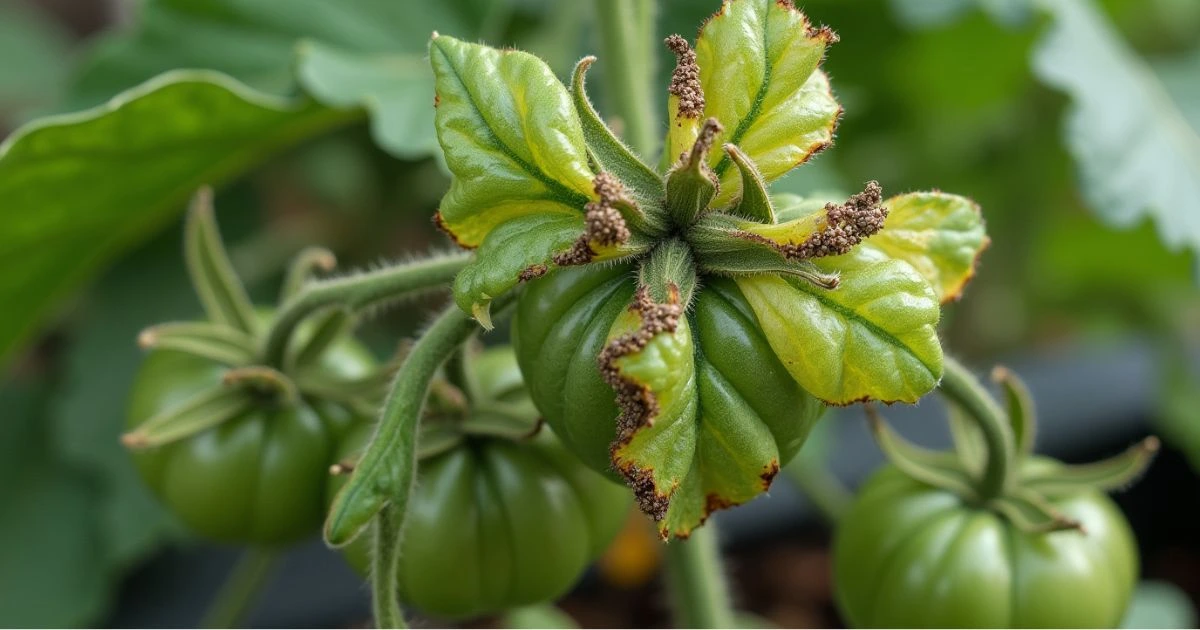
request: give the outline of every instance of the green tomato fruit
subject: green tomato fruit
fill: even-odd
[[[318,532],[326,511],[324,491],[338,444],[352,425],[369,421],[334,403],[304,397],[296,404],[277,408],[265,405],[198,434],[155,448],[132,453],[140,476],[170,511],[194,532],[212,540],[241,544],[278,545],[290,543]],[[156,415],[221,382],[228,366],[189,354],[168,350],[153,350],[144,359],[133,386],[126,426],[132,430]],[[357,341],[347,338],[332,345],[314,369],[323,374],[346,379],[361,378],[375,369],[375,361]]]
[[[1045,534],[1026,534],[992,511],[967,504],[955,494],[914,481],[889,464],[869,480],[842,521],[833,545],[836,602],[852,627],[1115,627],[1121,620],[1138,578],[1138,555],[1132,532],[1117,506],[1101,492],[1090,490],[1050,498],[1055,508],[1082,524],[1084,532],[1071,530]],[[1024,470],[1059,466],[1051,460],[1036,457],[1023,463]]]
[[[468,437],[459,446],[419,462],[417,489],[410,501],[398,569],[400,601],[427,614],[448,619],[469,618],[559,598],[575,584],[586,568],[605,550],[627,518],[631,503],[628,490],[583,467],[546,428],[534,439],[524,443],[495,437]],[[367,574],[369,538],[366,534],[343,549],[347,561],[362,574]],[[356,430],[346,444],[346,454],[352,455],[365,444],[370,432]],[[344,481],[344,477],[334,477],[330,489],[330,499]]]
[[[793,379],[771,349],[737,285],[731,280],[711,278],[686,316],[694,358],[695,397],[684,398],[696,406],[693,414],[659,414],[655,441],[649,448],[676,449],[686,467],[676,496],[688,499],[671,501],[676,510],[701,510],[702,514],[678,517],[682,534],[691,522],[702,521],[712,509],[740,503],[762,493],[778,470],[796,455],[822,411],[824,406]],[[603,380],[597,359],[635,292],[635,280],[627,266],[565,268],[530,282],[520,301],[513,325],[513,342],[534,401],[567,447],[592,468],[615,477],[618,472],[633,485],[644,510],[654,515],[658,510],[653,487],[643,483],[636,469],[615,467],[613,445],[618,436],[613,388]],[[675,521],[667,518],[664,527]]]

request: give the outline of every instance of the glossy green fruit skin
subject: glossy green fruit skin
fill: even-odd
[[[513,321],[512,341],[534,402],[567,447],[592,468],[616,478],[610,460],[610,447],[616,436],[617,407],[613,390],[600,376],[597,359],[615,320],[630,304],[635,288],[633,273],[628,266],[563,268],[527,283]],[[705,278],[688,313],[696,347],[707,367],[698,370],[700,405],[710,413],[734,414],[743,422],[764,424],[776,441],[782,467],[797,454],[825,406],[797,385],[771,349],[748,303],[732,281],[718,278]]]
[[[545,427],[533,440],[518,443],[504,438],[472,437],[450,451],[420,461],[415,495],[411,500],[398,570],[401,602],[425,613],[447,619],[470,618],[558,598],[565,594],[615,537],[632,508],[630,492],[582,466]],[[348,562],[362,574],[367,572],[369,535],[362,535],[343,550]],[[356,429],[343,448],[345,456],[356,453],[370,436],[369,431]],[[329,500],[345,481],[337,476],[330,484]]]
[[[1116,627],[1121,621],[1137,581],[1139,568],[1136,543],[1124,516],[1108,497],[1098,492],[1086,492],[1052,501],[1061,512],[1082,522],[1088,533],[1068,531],[1037,535],[1025,534],[991,512],[966,505],[955,495],[914,481],[888,465],[869,480],[840,524],[834,543],[834,575],[837,604],[851,627],[1030,627]],[[1025,466],[1055,466],[1051,460],[1034,459]]]
[[[327,508],[324,491],[339,443],[352,425],[369,421],[332,402],[304,399],[293,407],[256,409],[214,428],[177,442],[132,454],[141,477],[170,511],[195,533],[213,541],[272,546],[294,542],[319,532]],[[133,386],[126,426],[132,429],[157,414],[183,402],[200,391],[220,382],[227,366],[176,351],[157,350],[149,353],[140,367]],[[348,338],[330,347],[317,369],[330,375],[351,378],[364,376],[374,369],[374,360],[364,348]]]

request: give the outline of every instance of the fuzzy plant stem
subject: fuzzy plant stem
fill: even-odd
[[[624,137],[634,151],[644,159],[651,159],[656,149],[658,128],[653,88],[655,63],[660,48],[654,40],[654,0],[595,0],[594,5],[599,26],[605,91],[611,106],[624,125]]]
[[[397,569],[400,556],[402,536],[402,523],[395,507],[388,505],[377,515],[373,527],[373,547],[371,556],[370,575],[373,614],[377,629],[402,629],[407,627],[402,610],[397,599],[398,587]]]
[[[374,517],[371,579],[373,607],[379,628],[404,628],[404,620],[397,598],[396,569],[402,544],[404,523],[417,474],[417,446],[419,423],[431,382],[439,368],[478,330],[478,324],[470,319],[452,303],[421,336],[411,350],[396,376],[383,408],[378,430],[355,469],[355,476],[335,501],[326,537],[335,542],[344,542],[344,534],[338,524],[342,517],[344,502],[354,503],[355,499],[346,497],[347,492],[371,490],[377,487],[380,477],[390,478],[388,496]],[[498,312],[503,312],[516,297],[512,292],[492,302]],[[364,504],[368,510],[377,509],[376,500],[368,498]]]
[[[296,327],[308,316],[321,309],[336,305],[355,311],[415,292],[447,285],[472,257],[469,253],[455,253],[391,266],[355,275],[309,283],[282,307],[268,333],[263,350],[263,361],[267,365],[279,368],[283,366],[289,342]]]
[[[250,548],[245,551],[235,565],[204,616],[200,627],[209,628],[236,628],[245,626],[245,617],[268,579],[278,557],[278,551],[259,548]]]
[[[944,362],[945,368],[943,377],[939,387],[943,395],[960,406],[979,428],[983,436],[986,448],[986,460],[978,491],[984,501],[1001,495],[1007,486],[1015,458],[1015,446],[1012,431],[1004,412],[970,370],[947,355]]]
[[[676,626],[684,628],[734,628],[733,610],[721,562],[717,531],[711,520],[702,527],[695,529],[687,540],[673,540],[666,545],[667,568]]]

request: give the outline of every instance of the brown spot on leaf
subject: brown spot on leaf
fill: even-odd
[[[630,462],[617,462],[617,452],[631,440],[636,431],[645,426],[650,426],[659,412],[658,402],[650,388],[622,375],[616,360],[644,349],[655,336],[664,332],[674,333],[683,311],[676,288],[672,287],[671,298],[666,304],[657,303],[651,298],[648,288],[641,286],[636,292],[629,310],[638,314],[642,320],[635,331],[620,335],[609,342],[602,350],[597,358],[602,378],[614,389],[620,413],[617,419],[617,437],[609,447],[615,468],[620,472],[634,492],[640,509],[657,521],[665,517],[673,488],[664,493],[657,488],[649,471]]]
[[[440,104],[440,94],[439,94],[435,92],[434,103],[434,107],[437,108]]]
[[[815,28],[809,25],[806,30],[806,37],[821,40],[828,46],[840,42],[840,36],[828,26],[824,25]]]
[[[615,446],[627,442],[635,431],[652,423],[659,411],[657,401],[648,387],[622,375],[616,361],[621,358],[640,351],[658,334],[675,332],[684,309],[679,303],[677,288],[672,291],[671,300],[664,304],[656,303],[652,298],[647,287],[643,286],[639,288],[629,309],[640,316],[641,322],[637,330],[620,335],[609,342],[598,355],[598,361],[602,378],[616,391],[620,414],[617,420],[618,434]]]
[[[669,505],[669,496],[659,492],[655,486],[651,472],[632,464],[627,464],[619,470],[634,493],[636,501],[640,510],[655,521],[661,521],[666,515]]]
[[[475,249],[475,246],[470,246],[462,242],[446,224],[439,210],[433,216],[433,221],[436,228],[445,234],[458,246],[464,249]]]
[[[774,479],[780,471],[780,466],[777,459],[772,459],[768,464],[760,475],[763,485],[764,491],[768,490]]]
[[[705,517],[701,522],[702,525],[707,516],[719,510],[727,509],[738,504],[715,493],[708,493],[705,498]]]
[[[543,276],[548,272],[548,266],[544,264],[538,263],[530,266],[521,271],[519,275],[519,281],[524,282]]]

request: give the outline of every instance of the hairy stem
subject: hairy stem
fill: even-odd
[[[677,627],[692,628],[727,628],[734,627],[733,611],[721,562],[717,533],[713,522],[709,521],[705,526],[695,529],[689,539],[669,542],[666,547],[666,558],[669,582]]]
[[[408,628],[398,601],[397,569],[400,553],[402,534],[401,528],[403,524],[394,506],[387,506],[375,518],[371,553],[370,580],[372,592],[372,608],[376,627],[382,629]]]
[[[264,364],[282,368],[290,339],[295,329],[306,317],[323,308],[333,305],[343,305],[352,312],[414,292],[448,284],[470,259],[469,253],[458,253],[401,264],[346,277],[314,282],[307,285],[281,308],[267,336],[263,351]]]
[[[650,159],[656,149],[658,128],[653,90],[654,62],[659,48],[654,41],[654,0],[596,0],[594,4],[600,29],[602,55],[606,93],[613,108],[624,124],[626,142],[644,159]]]
[[[961,407],[968,418],[974,421],[981,431],[986,448],[986,459],[978,489],[981,499],[985,501],[1001,495],[1006,488],[1015,457],[1014,437],[1004,412],[970,370],[950,357],[945,357],[945,373],[939,386],[941,393]]]
[[[202,620],[201,627],[208,628],[232,628],[245,627],[245,618],[267,580],[278,557],[278,551],[259,548],[250,548],[244,552],[221,587]]]

